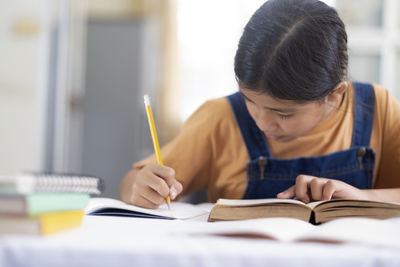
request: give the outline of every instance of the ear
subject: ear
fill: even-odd
[[[341,81],[327,96],[327,101],[330,102],[337,102],[341,101],[342,98],[344,93],[346,92],[348,88],[348,83],[345,81]]]

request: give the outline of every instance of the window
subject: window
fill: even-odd
[[[181,105],[180,112],[181,120],[184,120],[206,100],[212,98],[221,97],[236,91],[237,87],[233,67],[234,57],[239,39],[243,29],[249,18],[260,5],[266,1],[262,0],[204,0],[200,1],[196,0],[179,0],[178,5],[178,39],[180,63],[180,79]]]
[[[396,0],[374,0],[364,1],[352,0],[336,0],[335,5],[339,14],[345,23],[348,35],[349,51],[349,79],[377,83],[385,87],[395,96],[400,100],[400,52],[400,41],[398,36],[400,28],[400,21],[397,16],[400,12],[400,2]]]

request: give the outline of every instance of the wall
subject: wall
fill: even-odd
[[[39,164],[39,160],[37,156],[39,152],[39,130],[38,123],[39,109],[38,105],[39,47],[41,32],[39,23],[40,19],[40,1],[36,0],[14,0],[2,5],[0,12],[0,122],[0,174],[12,174],[20,171],[37,169]]]

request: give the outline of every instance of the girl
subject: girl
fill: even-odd
[[[156,165],[154,157],[135,164],[121,183],[121,198],[125,202],[149,208],[157,208],[169,196],[174,200],[180,193],[185,194],[202,189],[207,189],[209,200],[213,202],[220,198],[295,198],[305,202],[335,198],[364,199],[400,202],[400,178],[396,178],[400,173],[400,105],[386,90],[376,85],[348,82],[346,77],[348,64],[347,37],[343,23],[334,9],[319,1],[311,0],[270,0],[260,7],[251,18],[245,28],[237,49],[234,68],[240,91],[227,97],[206,102],[186,121],[179,135],[161,150],[165,166]]]

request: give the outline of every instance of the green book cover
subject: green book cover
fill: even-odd
[[[33,193],[29,194],[0,194],[0,214],[19,215],[27,215],[31,216],[45,213],[75,210],[82,210],[89,204],[90,195],[85,193]]]
[[[26,211],[28,215],[36,215],[44,213],[61,211],[74,210],[83,210],[88,204],[90,198],[89,194],[79,193],[34,193],[26,196]]]

